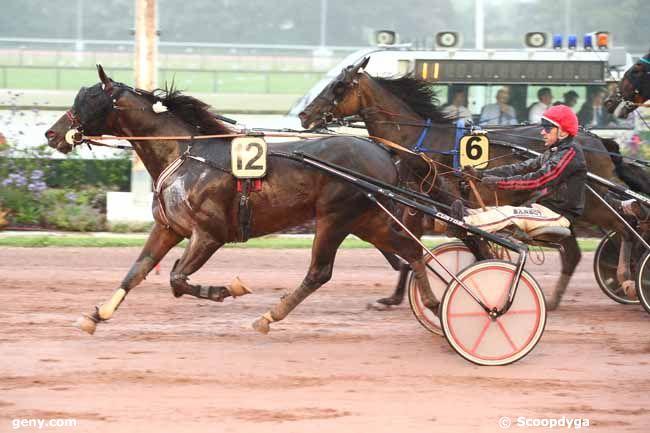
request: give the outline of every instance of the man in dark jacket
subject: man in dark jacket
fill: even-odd
[[[546,110],[541,119],[542,128],[541,133],[547,150],[541,155],[522,162],[478,172],[471,167],[465,167],[463,173],[471,178],[478,178],[482,184],[496,190],[517,190],[540,191],[543,196],[529,210],[509,206],[497,207],[465,217],[465,222],[491,232],[497,231],[511,224],[515,224],[525,231],[544,225],[556,225],[567,227],[583,212],[587,171],[585,160],[581,146],[573,140],[578,130],[578,121],[574,112],[566,105],[556,105]],[[461,201],[453,202],[450,215],[457,219],[463,218],[464,212]],[[449,235],[458,236],[459,230],[450,226]]]

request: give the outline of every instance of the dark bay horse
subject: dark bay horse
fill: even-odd
[[[648,53],[627,70],[618,84],[616,91],[606,97],[604,104],[610,113],[614,113],[617,108],[619,109],[617,114],[619,118],[626,118],[641,105],[650,99],[650,53]]]
[[[313,128],[326,123],[333,118],[341,119],[348,116],[359,115],[364,122],[370,136],[383,138],[410,148],[419,141],[424,148],[432,150],[431,158],[447,167],[452,167],[452,157],[449,153],[455,141],[456,129],[453,120],[445,117],[435,102],[435,95],[429,83],[412,77],[386,78],[373,77],[362,71],[370,59],[366,58],[358,63],[347,67],[299,114],[304,128]],[[576,139],[584,147],[589,171],[616,183],[624,184],[616,175],[615,167],[601,140],[592,134],[580,133]],[[544,151],[538,126],[492,127],[489,131],[490,142],[517,143],[539,152]],[[579,248],[575,236],[567,237],[561,244],[562,272],[548,304],[549,309],[556,308],[581,257]],[[624,234],[624,239],[627,233],[622,223],[612,215],[604,204],[592,195],[588,193],[582,221]],[[529,193],[502,191],[496,193],[479,185],[478,190],[485,205],[508,204],[519,205],[531,199]],[[516,162],[527,158],[506,147],[492,145],[490,149],[490,167]],[[631,244],[623,242],[617,275],[621,284],[629,285],[633,284],[629,267]],[[419,158],[404,153],[401,157],[419,177],[429,169]],[[404,293],[403,287],[398,287],[394,295],[379,302],[390,304],[400,303]],[[460,193],[460,178],[451,176],[448,180],[456,194]],[[595,189],[602,194],[607,191],[594,184]],[[441,169],[441,173],[452,174],[452,169]],[[478,207],[477,201],[472,198],[470,202],[473,207]],[[431,122],[430,126],[425,126],[427,119]]]
[[[217,120],[204,103],[175,91],[146,92],[112,81],[98,65],[100,83],[80,90],[71,109],[46,132],[49,145],[67,154],[74,146],[64,139],[69,130],[77,128],[88,136],[105,134],[136,137],[129,140],[158,187],[153,205],[154,226],[141,253],[112,297],[80,322],[80,328],[92,334],[98,322],[109,319],[131,289],[137,286],[170,249],[184,239],[190,239],[187,247],[171,272],[170,283],[175,296],[189,295],[219,301],[246,291],[223,286],[203,286],[189,284],[188,279],[225,243],[238,241],[239,213],[236,180],[230,170],[230,137],[202,140],[170,139],[156,138],[217,134],[234,135],[233,131]],[[391,184],[397,184],[398,174],[389,153],[365,138],[333,137],[274,144],[270,147],[276,155],[269,155],[267,172],[261,191],[250,194],[250,236],[260,236],[303,223],[315,217],[316,229],[309,269],[301,285],[253,323],[254,329],[264,333],[269,331],[271,322],[282,320],[305,298],[330,279],[337,249],[348,234],[354,234],[386,252],[396,254],[408,262],[416,273],[424,304],[435,312],[438,303],[430,289],[420,246],[392,223],[389,216],[384,213],[359,190],[342,180],[280,155],[299,150]],[[161,176],[174,163],[176,170]],[[153,109],[154,105],[166,107],[168,111]],[[137,139],[147,135],[154,140]]]

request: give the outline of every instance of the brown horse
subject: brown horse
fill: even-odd
[[[611,94],[605,99],[604,103],[610,113],[614,113],[616,109],[620,106],[618,113],[618,118],[626,118],[641,105],[650,99],[650,52],[638,60],[630,69],[625,72],[617,87],[617,91]]]
[[[383,138],[410,148],[416,142],[432,152],[430,156],[444,167],[451,167],[453,162],[450,153],[455,141],[456,129],[453,119],[446,118],[435,104],[435,95],[428,82],[407,76],[393,79],[373,77],[362,71],[370,58],[366,58],[358,63],[347,67],[299,114],[304,128],[313,128],[324,124],[334,118],[341,119],[348,116],[359,115],[364,122],[370,136]],[[600,139],[592,134],[580,133],[576,139],[584,147],[589,171],[616,183],[623,184],[615,175],[615,167]],[[548,304],[549,309],[556,308],[581,257],[574,230],[574,235],[563,240],[560,249],[562,260],[562,272]],[[533,150],[542,151],[539,127],[531,126],[493,128],[488,131],[491,143],[505,142],[523,145]],[[621,222],[615,218],[601,201],[589,193],[585,206],[583,221],[624,234],[627,240],[627,232]],[[530,194],[501,191],[497,194],[479,185],[478,191],[485,205],[506,204],[521,204],[531,199]],[[490,149],[489,167],[512,163],[526,158],[506,146],[492,145]],[[631,245],[624,242],[619,259],[617,275],[620,284],[632,285],[629,264]],[[420,177],[428,169],[417,156],[402,155],[408,166]],[[404,292],[399,286],[394,295],[379,302],[393,304],[401,302]],[[458,195],[461,188],[460,178],[451,176],[449,180]],[[443,169],[437,175],[453,174],[453,169]],[[593,187],[603,195],[607,191],[598,186]],[[477,200],[471,199],[471,206],[478,207]]]
[[[202,286],[189,284],[188,277],[194,273],[225,243],[240,241],[240,210],[235,178],[230,169],[230,137],[207,140],[154,139],[163,136],[185,136],[213,134],[232,135],[232,131],[217,120],[202,102],[174,91],[147,92],[112,81],[98,65],[101,83],[79,90],[72,109],[45,132],[49,145],[67,154],[74,147],[64,139],[70,129],[78,128],[88,135],[106,134],[137,137],[129,141],[157,185],[157,195],[153,205],[155,224],[141,253],[112,297],[94,312],[82,318],[79,327],[92,334],[98,322],[109,319],[131,289],[137,286],[170,249],[184,239],[189,239],[188,246],[170,273],[170,283],[175,296],[187,295],[219,301],[229,296],[245,294],[245,289],[221,286]],[[250,194],[250,236],[257,237],[300,224],[315,217],[316,229],[309,269],[301,285],[253,323],[254,329],[264,333],[269,331],[271,322],[281,320],[303,300],[331,278],[336,251],[348,234],[354,234],[386,252],[397,254],[410,264],[417,276],[422,297],[427,307],[435,311],[438,302],[430,290],[420,245],[392,224],[390,218],[358,190],[345,181],[281,156],[299,150],[391,184],[396,184],[398,179],[396,168],[388,152],[367,139],[348,137],[334,137],[274,144],[261,191]],[[171,174],[160,175],[173,164],[179,164]],[[155,136],[153,140],[136,139],[143,136]],[[161,104],[169,110],[152,110]]]

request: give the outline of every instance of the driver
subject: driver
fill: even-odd
[[[585,186],[587,171],[582,148],[574,139],[578,129],[578,120],[572,109],[565,105],[557,105],[546,109],[541,118],[541,133],[547,150],[541,155],[522,162],[498,167],[479,172],[470,166],[463,167],[463,175],[470,179],[478,179],[484,185],[493,190],[526,190],[537,193],[539,202],[529,207],[521,207],[505,206],[489,208],[485,211],[477,210],[471,215],[465,216],[462,201],[457,200],[452,204],[450,216],[489,232],[495,232],[513,223],[526,232],[545,225],[570,227],[575,219],[582,214],[585,200]],[[447,232],[450,237],[458,237],[463,235],[463,230],[450,224]]]

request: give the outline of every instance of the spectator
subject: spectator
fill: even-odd
[[[630,140],[626,143],[628,148],[628,156],[635,158],[639,157],[642,142],[641,138],[639,134],[636,133],[631,136]]]
[[[467,121],[472,119],[472,114],[466,106],[467,102],[465,90],[461,88],[456,88],[452,90],[452,102],[444,107],[442,111],[446,116],[452,119],[463,119]]]
[[[569,90],[563,94],[563,101],[557,101],[552,105],[566,105],[572,108],[576,106],[579,96],[575,91],[571,90]]]
[[[588,93],[587,100],[582,106],[578,113],[578,117],[581,124],[588,127],[598,127],[607,126],[614,122],[614,118],[606,109],[603,105],[603,101],[605,92],[602,88],[599,88],[594,91]]]
[[[489,124],[494,125],[513,125],[517,124],[517,117],[514,108],[508,104],[510,97],[510,92],[508,88],[504,87],[499,90],[496,95],[496,103],[485,105],[481,111],[479,123],[481,125],[485,125]]]
[[[539,89],[537,93],[538,101],[530,106],[528,118],[529,122],[535,124],[540,123],[543,113],[550,107],[552,100],[552,96],[551,89],[547,87]]]

